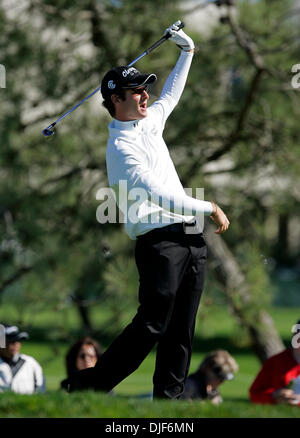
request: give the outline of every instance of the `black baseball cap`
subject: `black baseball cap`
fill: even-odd
[[[101,92],[104,99],[115,93],[119,92],[123,89],[127,89],[136,88],[141,86],[145,86],[151,84],[156,81],[157,77],[155,74],[144,74],[139,71],[133,67],[123,66],[119,66],[121,67],[116,67],[107,72],[104,77],[101,84]]]
[[[10,343],[18,341],[25,340],[29,338],[29,336],[27,332],[20,332],[19,328],[16,326],[6,326],[5,329],[5,333],[6,343]]]

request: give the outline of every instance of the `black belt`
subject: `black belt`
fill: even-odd
[[[197,224],[195,220],[194,222],[190,223],[188,223],[184,222],[171,224],[164,227],[156,228],[142,235],[138,236],[138,238],[140,238],[144,236],[147,236],[159,233],[179,233],[188,234],[187,230],[192,228],[193,227]]]

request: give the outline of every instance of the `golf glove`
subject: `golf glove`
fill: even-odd
[[[168,32],[172,36],[168,39],[176,43],[179,47],[185,51],[189,51],[195,48],[193,40],[187,35],[182,31],[182,29],[178,30],[178,26],[181,22],[182,21],[178,21],[173,24],[173,25],[166,29],[165,34],[165,36]]]

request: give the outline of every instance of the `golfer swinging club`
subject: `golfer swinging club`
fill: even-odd
[[[125,229],[130,238],[136,241],[135,257],[139,275],[139,307],[133,320],[113,342],[94,367],[77,372],[69,381],[69,390],[90,389],[109,391],[136,370],[152,349],[157,344],[156,364],[153,379],[153,395],[158,398],[177,399],[183,394],[190,363],[196,315],[203,287],[206,261],[206,246],[200,221],[194,216],[209,215],[218,227],[216,233],[222,233],[228,229],[229,222],[222,210],[213,202],[202,201],[186,195],[178,176],[162,135],[166,120],[178,102],[183,91],[194,52],[194,42],[179,27],[178,21],[165,31],[172,35],[169,39],[181,48],[181,54],[173,70],[167,79],[159,99],[147,109],[148,98],[147,87],[156,80],[156,74],[143,74],[132,67],[118,67],[111,70],[103,78],[101,89],[104,100],[103,104],[114,119],[109,126],[109,137],[106,155],[109,184],[115,192],[120,210],[127,208],[123,213],[127,219]],[[130,210],[133,189],[143,190],[147,197],[137,206],[135,218],[126,213]],[[127,182],[121,186],[120,181]]]

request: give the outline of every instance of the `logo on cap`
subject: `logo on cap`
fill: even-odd
[[[137,71],[135,68],[132,67],[128,69],[123,71],[122,74],[125,79],[129,74],[131,75],[135,75],[133,74],[138,72]]]
[[[111,81],[108,81],[108,87],[109,89],[113,89],[117,86],[116,85],[113,80],[109,80]]]

